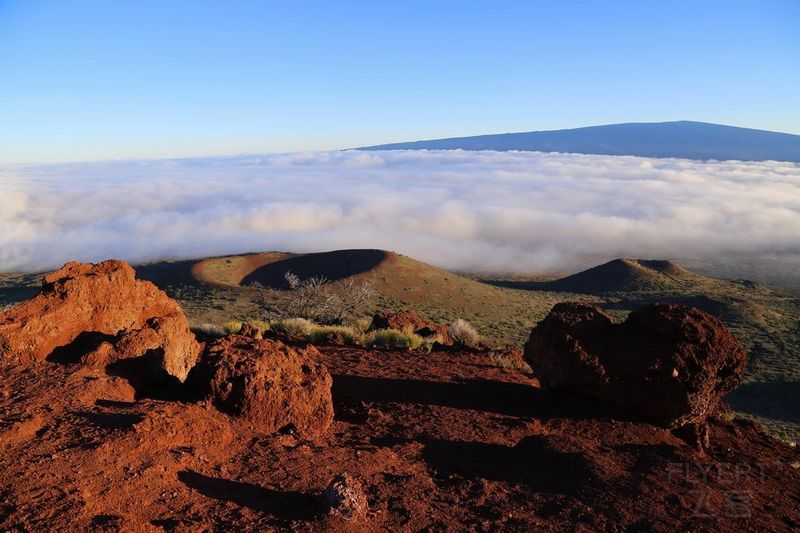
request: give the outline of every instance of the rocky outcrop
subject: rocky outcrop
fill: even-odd
[[[331,393],[332,379],[326,368],[320,361],[320,353],[312,346],[302,349],[294,349],[277,340],[259,339],[237,335],[229,335],[208,346],[202,365],[209,381],[209,396],[213,403],[221,410],[248,422],[262,432],[295,431],[304,437],[313,438],[319,437],[327,431],[333,419],[333,407]]]
[[[443,344],[451,345],[453,342],[447,327],[424,319],[411,309],[406,309],[399,311],[387,311],[376,313],[373,317],[369,330],[390,329],[415,333],[423,337],[440,336]]]
[[[32,299],[13,308],[0,316],[0,355],[3,359],[20,362],[42,361],[58,349],[67,349],[80,337],[87,334],[108,336],[109,340],[86,356],[87,360],[106,363],[121,359],[146,355],[158,357],[162,371],[184,382],[201,350],[178,304],[150,282],[136,280],[134,271],[125,261],[109,260],[98,264],[69,263],[59,270],[43,277],[41,293]]]
[[[647,421],[670,428],[676,428],[689,424],[702,424],[715,408],[721,397],[739,386],[746,364],[746,354],[741,345],[718,319],[695,308],[676,304],[655,304],[634,310],[623,324],[613,324],[611,318],[597,307],[578,303],[559,303],[532,331],[523,354],[544,388],[573,390],[606,403],[635,410]]]

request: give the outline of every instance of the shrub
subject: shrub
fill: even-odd
[[[289,270],[284,277],[291,290],[291,296],[282,307],[275,304],[275,301],[286,301],[281,291],[256,283],[250,284],[260,295],[264,316],[293,317],[301,317],[323,324],[341,324],[347,319],[357,316],[377,294],[373,286],[369,281],[358,282],[352,277],[333,283],[321,276],[305,278],[301,278]]]
[[[461,319],[456,319],[449,328],[449,333],[455,343],[463,346],[472,347],[476,346],[480,338],[480,336],[473,326],[465,320]]]
[[[230,321],[223,324],[223,328],[226,333],[235,333],[233,334],[239,333],[242,327],[243,323],[240,321]]]
[[[500,368],[517,370],[529,374],[533,373],[530,365],[523,361],[520,361],[508,355],[504,354],[492,353],[490,356],[490,360],[494,366]]]
[[[215,324],[209,323],[202,323],[193,326],[190,328],[193,333],[210,337],[220,337],[225,336],[226,332],[225,328],[221,326]]]
[[[735,419],[735,413],[731,410],[721,410],[716,414],[716,418],[721,422],[728,424],[732,424]]]
[[[372,317],[362,317],[352,322],[352,328],[356,331],[365,334],[369,329],[372,323]]]
[[[267,331],[271,329],[272,325],[270,322],[256,319],[257,320],[248,320],[247,322],[252,326],[258,329],[262,333]]]
[[[345,326],[325,325],[316,326],[304,337],[307,341],[318,344],[326,341],[329,335],[333,334],[337,334],[341,335],[345,343],[349,345],[360,345],[364,343],[364,335],[351,327]]]
[[[305,318],[296,317],[294,318],[288,318],[276,321],[271,323],[271,329],[274,331],[296,337],[306,337],[315,329],[316,325],[311,321]]]
[[[371,332],[367,339],[366,345],[375,346],[379,346],[391,349],[415,349],[422,345],[423,339],[419,335],[390,329],[383,329]]]

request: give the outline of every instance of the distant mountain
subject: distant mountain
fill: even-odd
[[[490,150],[507,151],[512,150],[654,157],[668,157],[706,160],[710,159],[758,161],[771,160],[800,162],[800,135],[790,134],[690,121],[616,124],[561,130],[498,134],[397,143],[365,147],[360,150],[412,150],[416,149],[439,150]]]

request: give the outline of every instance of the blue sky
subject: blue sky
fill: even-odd
[[[0,163],[205,155],[327,149],[436,137],[563,128],[632,121],[697,120],[800,133],[800,4],[797,0],[651,2],[647,1],[494,2],[438,1],[367,2],[331,1],[72,1],[0,0]]]

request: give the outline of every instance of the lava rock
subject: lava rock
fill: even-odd
[[[696,308],[675,304],[658,303],[637,309],[621,324],[615,324],[600,308],[580,303],[560,303],[534,328],[525,347],[524,356],[544,388],[568,390],[584,394],[606,403],[636,411],[647,421],[669,428],[676,428],[689,424],[702,424],[714,410],[722,397],[740,384],[747,361],[746,351],[720,320]]]
[[[26,363],[44,360],[57,349],[69,352],[72,344],[80,341],[80,337],[85,335],[109,337],[92,359],[105,362],[156,353],[159,357],[161,369],[183,382],[203,349],[189,329],[189,325],[178,304],[150,282],[136,279],[134,270],[123,261],[109,260],[96,264],[68,263],[59,270],[43,277],[40,294],[0,315],[0,357],[12,361]]]
[[[344,473],[335,477],[323,491],[321,497],[324,511],[330,515],[335,515],[347,519],[357,518],[366,516],[368,509],[368,502],[360,482],[348,473]]]
[[[209,397],[219,409],[248,422],[264,433],[271,434],[290,428],[302,437],[316,438],[326,433],[333,420],[333,406],[331,393],[332,379],[327,369],[320,361],[320,354],[312,345],[298,350],[276,340],[251,338],[238,335],[229,335],[208,346],[202,362],[209,380]]]
[[[238,333],[239,335],[249,337],[256,339],[261,339],[262,335],[261,331],[250,323],[243,323],[239,332]]]
[[[410,309],[406,309],[399,311],[387,311],[376,313],[373,317],[369,330],[390,329],[415,333],[423,337],[438,335],[442,338],[442,344],[451,345],[453,341],[446,326],[440,325],[426,320],[421,317],[414,311]]]

